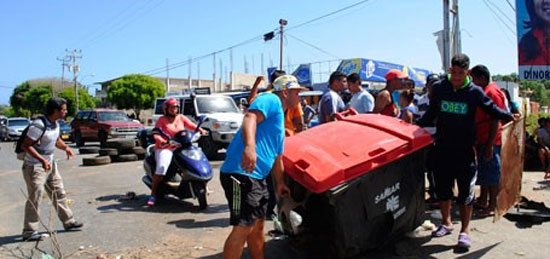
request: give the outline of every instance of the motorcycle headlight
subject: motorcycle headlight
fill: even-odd
[[[190,149],[190,150],[185,149],[181,151],[184,155],[194,160],[200,160],[202,157],[202,152],[199,150],[194,149]]]

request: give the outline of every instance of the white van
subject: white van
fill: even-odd
[[[187,95],[171,96],[157,99],[155,105],[155,112],[153,116],[153,124],[155,124],[157,119],[163,115],[162,105],[167,98],[174,98],[180,101],[180,113],[186,116],[196,122],[199,116],[204,115],[207,117],[201,127],[208,131],[209,135],[200,137],[199,144],[205,154],[210,158],[216,155],[219,149],[226,148],[229,144],[240,127],[244,116],[242,112],[237,106],[232,98],[228,96],[219,94],[197,95]]]

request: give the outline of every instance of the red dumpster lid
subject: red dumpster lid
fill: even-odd
[[[340,121],[326,123],[285,139],[284,152],[283,156],[285,171],[288,175],[312,192],[320,193],[371,171],[429,145],[433,142],[429,132],[419,127],[388,116],[376,114],[362,114],[344,118]]]

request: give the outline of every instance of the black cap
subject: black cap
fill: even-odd
[[[435,82],[440,80],[439,76],[436,74],[429,74],[426,79],[426,85],[428,85]]]

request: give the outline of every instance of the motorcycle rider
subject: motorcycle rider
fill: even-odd
[[[185,129],[194,131],[197,127],[190,119],[179,113],[179,107],[180,109],[179,101],[173,98],[169,98],[162,104],[163,116],[159,118],[155,125],[154,135],[155,143],[155,152],[156,168],[152,178],[153,180],[151,191],[151,195],[147,202],[147,206],[154,206],[156,201],[156,196],[157,190],[164,176],[167,172],[171,162],[173,154],[173,152],[177,147],[170,144],[168,136],[172,139],[175,135],[175,134]],[[199,132],[204,135],[206,131],[199,127]]]

